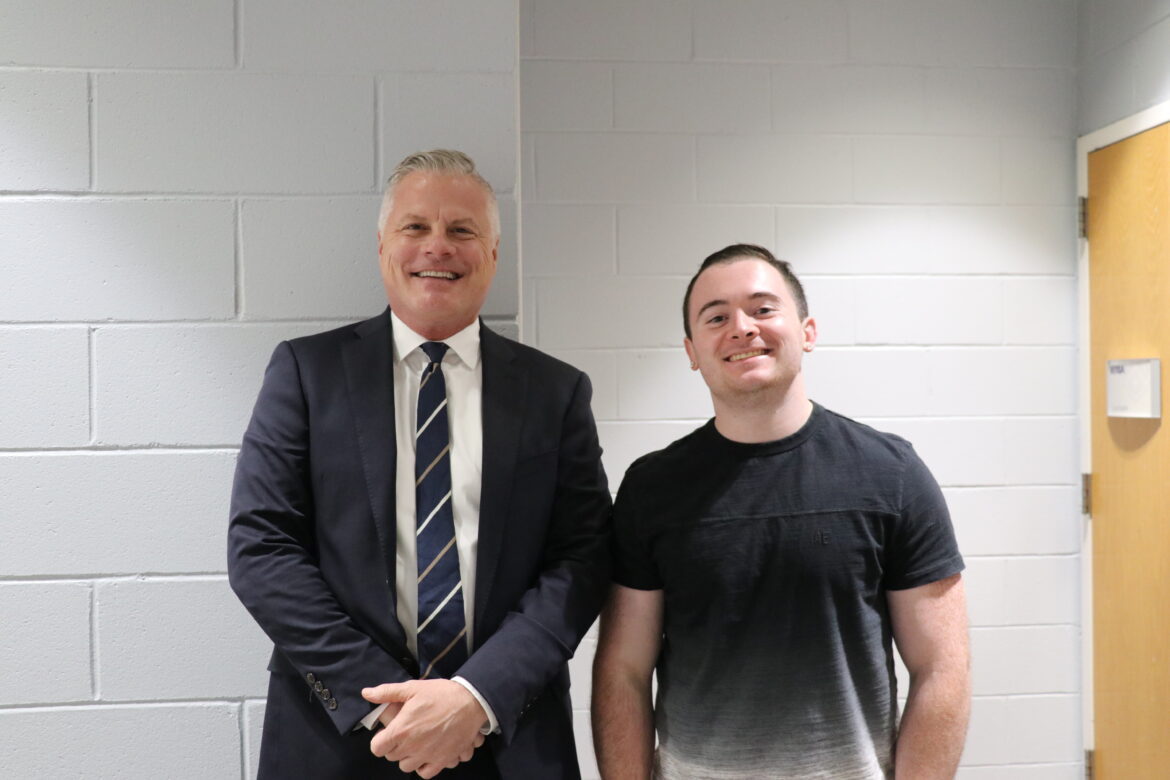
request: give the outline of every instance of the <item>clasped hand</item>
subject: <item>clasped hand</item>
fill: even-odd
[[[444,769],[451,768],[471,759],[476,748],[483,744],[484,737],[480,730],[487,718],[483,708],[467,689],[458,683],[443,679],[433,679],[380,685],[362,690],[362,696],[369,702],[389,705],[378,718],[386,726],[373,736],[370,747],[373,754],[397,763],[404,773],[417,772],[421,778],[433,778]]]

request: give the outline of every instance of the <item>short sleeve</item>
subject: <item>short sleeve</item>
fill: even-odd
[[[948,509],[938,484],[918,455],[908,445],[901,494],[901,508],[885,556],[885,587],[890,590],[902,590],[916,587],[940,580],[962,571],[965,565],[959,551]]]
[[[651,554],[650,541],[641,530],[647,525],[641,509],[642,503],[638,498],[643,495],[632,466],[620,486],[614,507],[614,581],[619,585],[640,590],[658,590],[664,588]]]

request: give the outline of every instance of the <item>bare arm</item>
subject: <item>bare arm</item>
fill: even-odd
[[[595,747],[601,777],[605,780],[646,780],[651,777],[654,743],[651,679],[661,644],[663,623],[663,594],[662,590],[646,591],[614,585],[601,616],[600,635],[593,671],[592,721]]]
[[[909,692],[896,746],[896,776],[901,780],[939,780],[955,776],[965,740],[970,708],[970,681],[966,602],[961,576],[957,574],[943,580],[908,590],[890,591],[887,595],[895,641],[910,674]]]

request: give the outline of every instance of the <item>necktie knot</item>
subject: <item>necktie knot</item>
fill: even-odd
[[[441,342],[424,342],[421,346],[422,349],[432,363],[440,362],[448,349],[448,344]]]

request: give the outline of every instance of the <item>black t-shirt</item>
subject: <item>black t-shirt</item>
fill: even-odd
[[[898,709],[886,591],[916,587],[953,575],[963,568],[945,503],[934,479],[906,440],[876,430],[816,406],[801,430],[777,442],[740,444],[720,436],[712,421],[661,451],[644,456],[629,467],[614,507],[617,550],[616,582],[630,588],[665,591],[664,640],[657,668],[659,686],[655,717],[659,738],[659,773],[662,778],[882,778],[890,775]]]

